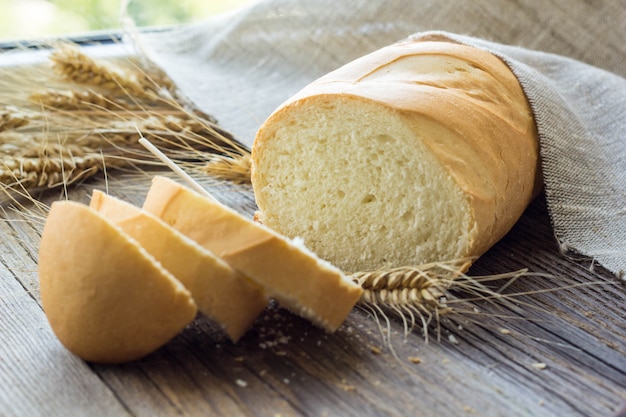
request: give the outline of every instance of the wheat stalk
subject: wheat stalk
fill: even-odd
[[[151,83],[147,82],[145,77],[138,78],[134,72],[129,72],[104,61],[96,61],[82,52],[77,46],[70,44],[61,44],[50,56],[55,72],[73,83],[89,85],[130,96],[151,99],[159,96],[158,92]]]

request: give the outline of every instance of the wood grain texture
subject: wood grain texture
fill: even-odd
[[[28,242],[20,241],[22,223],[1,223],[0,228],[2,239],[0,257],[0,416],[48,416],[52,415],[79,416],[83,415],[122,416],[129,414],[124,405],[118,401],[115,395],[86,364],[67,352],[53,334],[49,327],[44,314],[37,302],[35,253],[29,253],[26,249],[35,247]]]
[[[561,254],[553,238],[544,200],[540,198],[532,205],[514,229],[471,268],[471,275],[497,274],[524,268],[551,275],[522,277],[509,285],[507,299],[464,301],[457,306],[460,313],[442,317],[438,327],[432,324],[428,344],[418,329],[406,335],[401,319],[375,319],[370,311],[356,309],[337,333],[330,335],[272,304],[239,343],[233,345],[212,323],[201,317],[165,346],[142,360],[117,366],[89,365],[67,353],[52,334],[38,300],[36,264],[40,226],[15,220],[20,216],[7,212],[12,219],[1,223],[0,314],[0,416],[42,415],[223,416],[412,416],[612,416],[626,400],[626,288],[600,267]],[[130,175],[108,180],[109,193],[140,205],[152,174],[142,176]],[[219,199],[250,217],[256,209],[250,188],[211,187]],[[105,189],[104,182],[94,182],[73,188],[69,198],[87,202],[92,188]],[[457,292],[455,296],[467,300],[472,294]],[[495,281],[493,289],[507,282]]]

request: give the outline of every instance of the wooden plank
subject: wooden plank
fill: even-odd
[[[13,231],[11,225],[0,221],[0,263],[0,416],[48,416],[52,415],[75,416],[95,415],[102,416],[120,416],[129,415],[126,409],[117,399],[115,395],[86,364],[67,352],[52,333],[42,310],[36,301],[37,297],[32,288],[36,267],[31,254],[24,252],[24,247],[15,240],[20,234]],[[28,277],[29,287],[24,287],[16,277]]]
[[[117,366],[87,365],[66,353],[48,329],[34,292],[32,297],[23,289],[35,286],[37,228],[20,223],[3,224],[3,285],[24,299],[16,304],[14,297],[2,299],[2,317],[35,317],[20,321],[2,320],[2,333],[9,322],[11,339],[0,339],[2,387],[14,384],[8,394],[0,393],[0,403],[10,416],[46,409],[49,402],[61,414],[98,407],[138,416],[200,415],[367,416],[443,415],[522,416],[611,416],[626,399],[626,350],[625,291],[615,278],[600,268],[590,270],[586,262],[576,262],[561,255],[552,236],[543,199],[535,202],[512,232],[472,267],[472,275],[502,273],[526,267],[553,277],[522,277],[509,286],[507,293],[545,292],[524,295],[506,300],[464,302],[458,305],[459,314],[443,317],[440,323],[441,341],[435,341],[436,327],[431,327],[429,344],[417,330],[405,336],[401,319],[380,320],[381,328],[367,311],[356,309],[338,332],[330,335],[274,305],[270,307],[237,345],[231,343],[209,322],[201,317],[167,345],[142,360]],[[111,193],[140,205],[152,174],[110,178],[109,187]],[[250,188],[211,187],[221,200],[250,217],[255,208]],[[91,188],[106,189],[103,183],[95,181],[71,190],[71,198],[87,202]],[[36,381],[40,384],[34,394],[28,387]],[[422,363],[411,363],[408,357],[419,357]],[[9,400],[18,397],[20,406]],[[457,292],[460,298],[471,294]],[[545,362],[545,370],[536,367]]]

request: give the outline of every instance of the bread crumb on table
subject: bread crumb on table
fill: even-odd
[[[356,391],[356,387],[350,384],[349,385],[345,379],[344,378],[341,382],[341,383],[338,384],[341,389],[346,392],[351,392]]]

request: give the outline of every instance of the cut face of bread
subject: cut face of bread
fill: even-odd
[[[268,300],[260,286],[250,281],[232,267],[208,250],[174,229],[155,216],[130,204],[94,190],[90,206],[134,239],[182,283],[190,292],[200,311],[221,325],[232,340],[237,341],[266,307]]]
[[[183,329],[196,315],[196,306],[188,291],[134,240],[87,206],[72,202],[54,202],[51,207],[42,236],[39,253],[39,272],[41,301],[51,327],[63,345],[83,360],[106,363],[116,363],[137,359],[159,348]]]
[[[502,61],[485,51],[448,42],[421,42],[408,40],[382,49],[352,62],[312,83],[277,109],[259,129],[252,151],[252,182],[261,222],[287,236],[303,238],[308,247],[346,272],[479,257],[512,227],[534,196],[538,167],[538,141],[532,113],[517,79]]]
[[[254,183],[257,202],[261,210],[261,221],[287,235],[300,237],[323,258],[332,260],[345,270],[351,271],[376,269],[383,266],[403,264],[409,259],[416,263],[437,259],[454,259],[461,257],[476,233],[468,200],[449,174],[422,142],[423,138],[455,135],[424,119],[419,138],[403,114],[374,102],[366,102],[340,97],[319,97],[314,104],[296,107],[280,122],[272,133],[272,137],[255,156],[260,162],[255,166]]]
[[[143,208],[222,258],[232,266],[262,286],[270,297],[275,298],[285,307],[330,331],[336,330],[345,319],[361,295],[362,289],[344,276],[340,270],[320,259],[297,242],[290,241],[271,230],[243,217],[232,210],[166,178],[156,176],[148,193]]]

